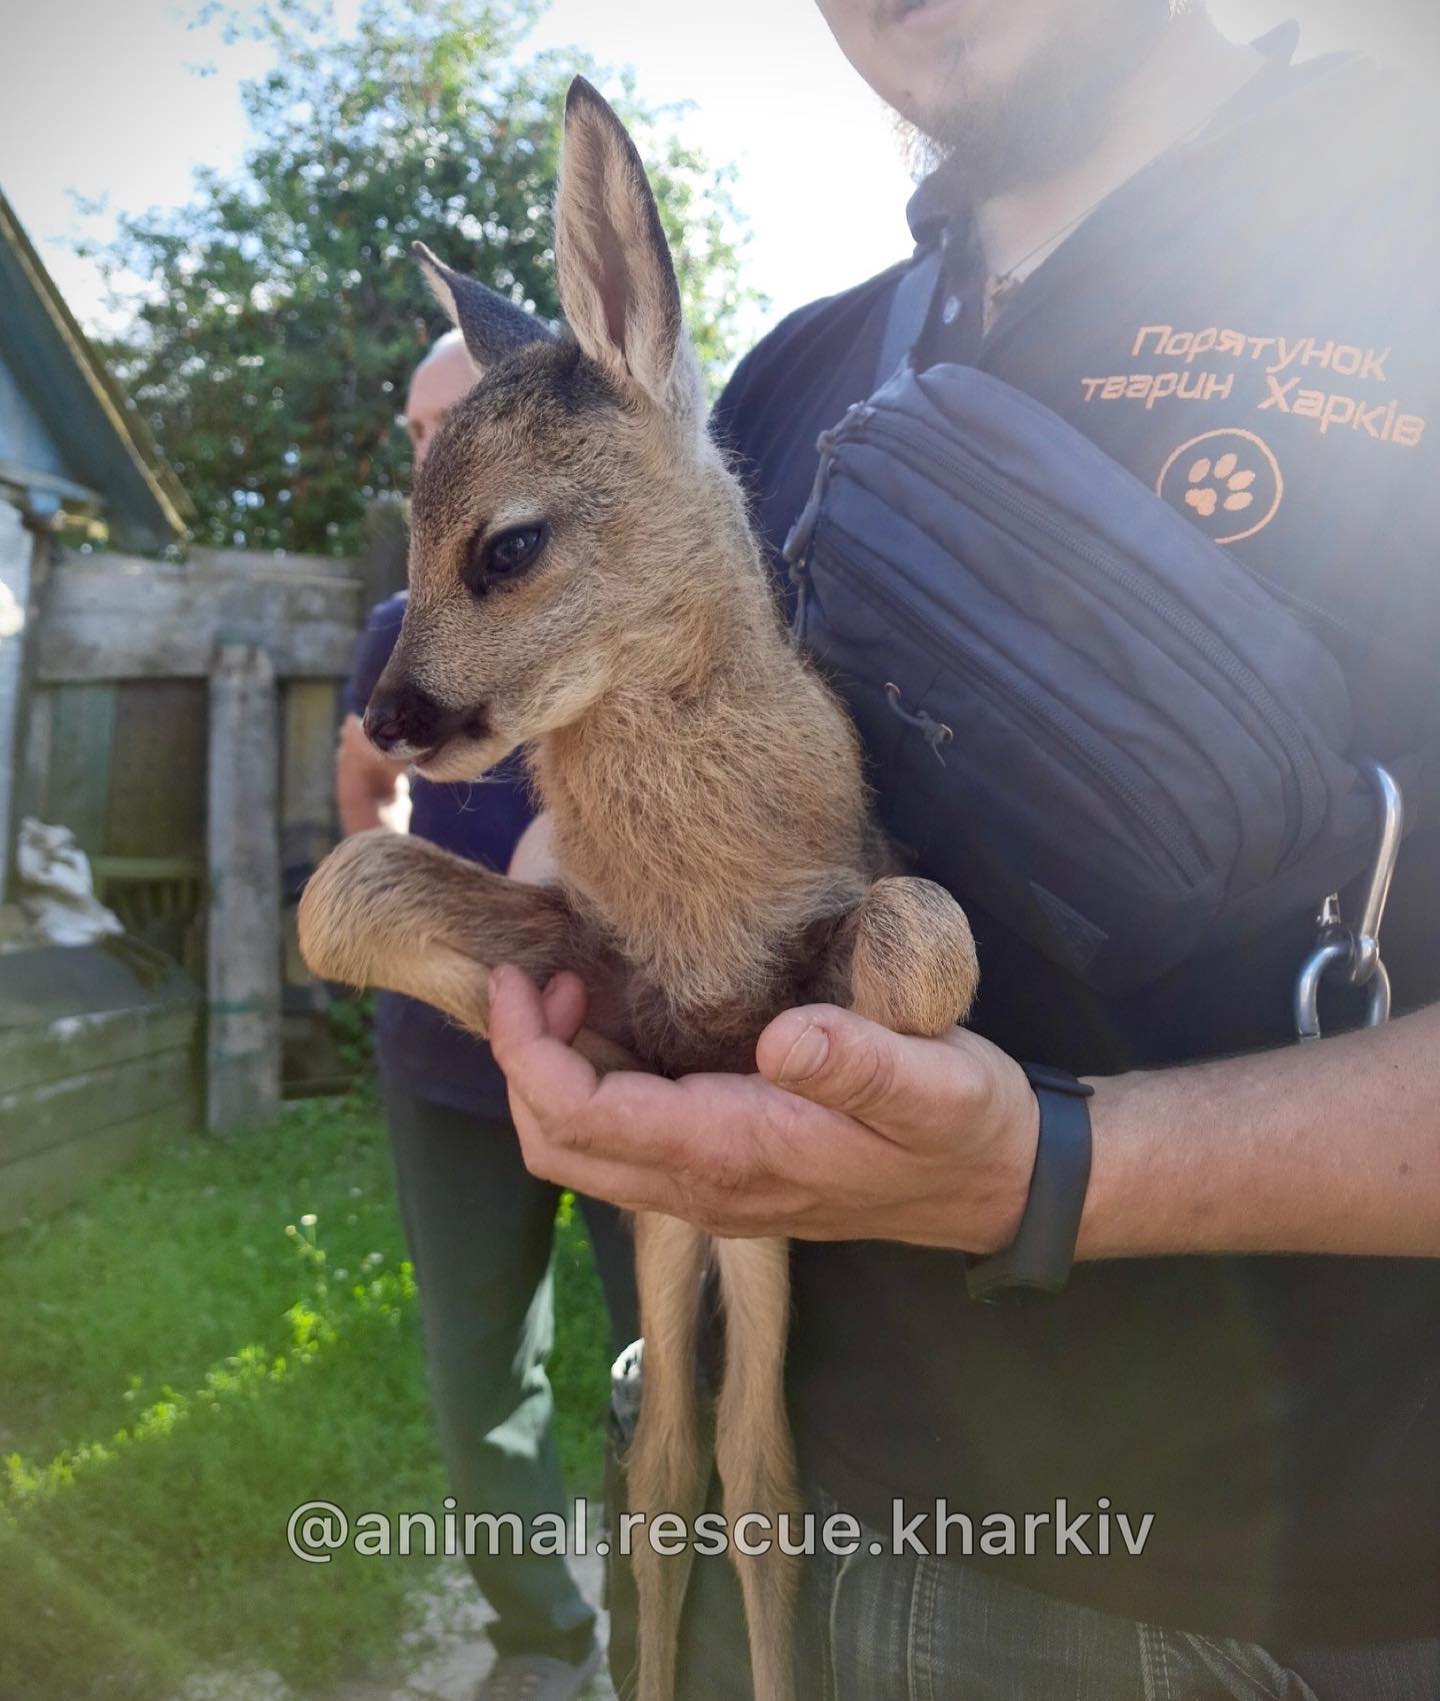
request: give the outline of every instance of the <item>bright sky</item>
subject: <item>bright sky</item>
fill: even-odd
[[[641,96],[651,102],[694,101],[693,134],[716,159],[735,160],[741,171],[737,196],[753,227],[748,280],[772,299],[767,319],[884,268],[909,249],[903,211],[910,186],[888,116],[842,58],[811,0],[725,0],[704,10],[705,26],[685,27],[703,9],[669,0],[555,0],[535,39],[536,46],[580,46],[605,64],[634,66]],[[33,0],[6,8],[5,99],[0,112],[0,181],[82,323],[96,324],[102,298],[93,268],[68,253],[64,239],[84,229],[103,235],[116,213],[184,200],[195,165],[234,166],[246,140],[238,84],[264,67],[265,54],[249,43],[226,48],[213,31],[188,32],[183,20],[193,7],[168,0]],[[1411,20],[1440,12],[1432,0],[1290,0],[1213,0],[1226,26],[1252,31],[1295,13],[1308,16],[1312,49],[1345,41],[1346,15],[1404,36]],[[71,209],[68,191],[109,202],[109,216],[82,223]],[[191,68],[204,62],[216,69],[202,78]]]
[[[846,64],[810,0],[727,0],[715,9],[717,26],[694,32],[679,25],[687,10],[670,0],[555,0],[532,41],[536,47],[579,46],[607,65],[635,67],[640,95],[649,102],[694,101],[693,134],[717,160],[735,160],[742,172],[738,195],[755,232],[747,263],[751,283],[773,299],[771,316],[886,267],[909,250],[903,210],[910,186],[886,112]],[[232,166],[246,140],[238,84],[266,64],[265,53],[249,43],[227,48],[213,31],[188,32],[174,0],[47,0],[14,8],[5,25],[6,97],[0,115],[0,182],[78,316],[89,324],[101,305],[94,268],[68,254],[63,238],[84,228],[104,233],[114,219],[77,220],[67,191],[108,200],[112,210],[137,210],[186,198],[194,165]],[[200,78],[188,67],[213,62],[215,74]],[[56,69],[64,92],[57,106]]]

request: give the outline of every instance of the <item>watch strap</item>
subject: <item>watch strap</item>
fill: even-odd
[[[1021,1065],[1039,1103],[1039,1130],[1034,1167],[1024,1210],[1014,1241],[999,1253],[967,1261],[966,1286],[972,1299],[992,1302],[1018,1292],[1060,1293],[1066,1287],[1072,1268],[1091,1167],[1092,1141],[1088,1103],[1094,1089],[1066,1072],[1041,1065]]]

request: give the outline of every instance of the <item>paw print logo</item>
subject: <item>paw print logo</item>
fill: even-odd
[[[1277,460],[1267,444],[1253,433],[1235,428],[1208,432],[1181,445],[1167,460],[1156,482],[1156,492],[1187,515],[1216,543],[1229,544],[1254,535],[1271,522],[1279,508],[1283,494],[1283,481]]]
[[[1238,456],[1233,452],[1227,452],[1212,462],[1211,457],[1203,456],[1193,462],[1188,473],[1184,503],[1206,519],[1212,518],[1220,505],[1227,512],[1240,512],[1252,506],[1254,499],[1251,489],[1255,482],[1255,470],[1240,468]]]

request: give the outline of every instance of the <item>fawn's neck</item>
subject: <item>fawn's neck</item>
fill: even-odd
[[[811,921],[849,906],[863,886],[865,804],[856,741],[846,716],[788,646],[748,533],[722,564],[706,563],[707,577],[725,592],[690,608],[685,629],[635,655],[625,678],[576,723],[541,740],[532,759],[539,788],[554,817],[558,858],[567,884],[628,959],[675,996],[693,1004],[724,1005],[762,993],[780,955]],[[672,664],[677,652],[696,658],[681,679]]]

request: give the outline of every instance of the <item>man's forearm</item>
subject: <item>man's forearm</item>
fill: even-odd
[[[1094,1160],[1077,1255],[1086,1259],[1183,1253],[1284,1252],[1440,1256],[1440,1005],[1376,1029],[1236,1059],[1094,1081]]]
[[[491,1042],[507,1078],[526,1162],[542,1178],[634,1208],[681,1216],[727,1238],[764,1234],[816,1240],[885,1240],[989,1255],[1012,1243],[1031,1185],[1037,1138],[1036,1100],[1019,1065],[979,1035],[959,1028],[937,1040],[898,1035],[847,1011],[823,1004],[783,1012],[760,1035],[754,1075],[692,1075],[675,1081],[631,1072],[601,1077],[569,1044],[585,1017],[584,989],[564,975],[542,996],[525,975],[497,972],[491,996]],[[1095,1081],[1093,1163],[1077,1252],[1085,1259],[1196,1253],[1324,1253],[1440,1257],[1440,1005],[1380,1029],[1237,1059]]]

